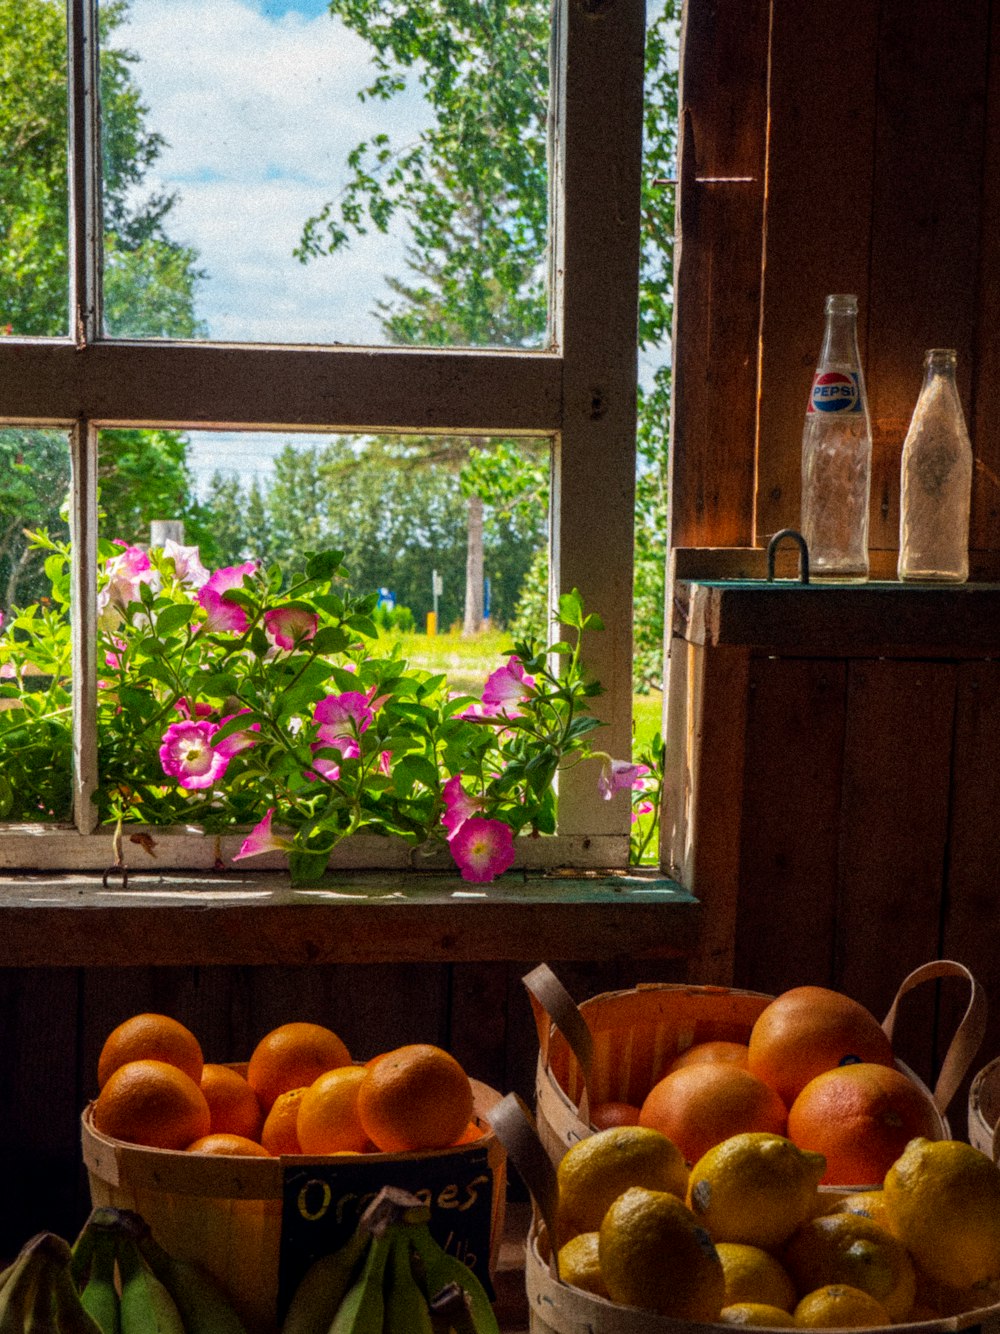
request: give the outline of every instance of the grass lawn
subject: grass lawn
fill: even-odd
[[[504,651],[510,647],[510,636],[504,631],[487,631],[474,638],[464,638],[458,632],[446,632],[433,637],[417,633],[390,636],[400,641],[404,658],[413,665],[430,671],[447,673],[453,689],[479,695],[489,674],[502,664]],[[662,697],[659,692],[633,697],[633,714],[637,747],[645,746],[660,727]]]

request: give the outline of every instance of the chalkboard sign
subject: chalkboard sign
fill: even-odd
[[[357,1226],[361,1214],[384,1186],[395,1186],[416,1196],[431,1209],[429,1229],[442,1247],[470,1267],[493,1298],[489,1274],[490,1236],[495,1183],[486,1148],[471,1147],[464,1150],[415,1158],[385,1159],[333,1159],[305,1164],[289,1164],[284,1171],[282,1225],[279,1270],[278,1313],[282,1318],[302,1277],[314,1260],[341,1247]]]

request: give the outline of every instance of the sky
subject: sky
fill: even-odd
[[[292,255],[305,221],[335,196],[344,179],[348,152],[378,129],[408,143],[430,117],[417,90],[385,103],[362,103],[356,95],[373,77],[368,45],[332,18],[321,0],[133,0],[129,21],[116,31],[116,45],[127,46],[140,58],[132,69],[148,111],[146,124],[167,142],[143,188],[163,188],[178,195],[167,225],[170,236],[198,251],[198,266],[209,275],[196,292],[196,308],[214,340],[301,343],[380,343],[385,341],[373,312],[377,298],[387,296],[383,275],[404,273],[404,231],[352,240],[348,253],[301,263]],[[264,477],[271,457],[289,438],[229,433],[192,433],[192,464],[201,489],[214,468]]]

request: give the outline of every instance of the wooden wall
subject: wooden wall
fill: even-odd
[[[678,230],[672,537],[675,547],[760,546],[780,528],[799,525],[801,431],[808,390],[822,335],[825,294],[856,292],[874,438],[870,534],[873,551],[893,552],[898,546],[899,452],[922,379],[922,353],[932,345],[957,348],[960,388],[975,452],[971,541],[973,578],[1000,575],[1000,228],[1000,16],[989,0],[957,0],[945,10],[931,0],[833,0],[807,5],[788,0],[747,4],[691,3],[682,47],[683,146]],[[741,178],[726,185],[698,179],[719,176]]]
[[[58,968],[0,969],[0,1170],[5,1202],[0,1215],[0,1262],[12,1256],[29,1236],[46,1229],[73,1238],[90,1205],[81,1158],[79,1119],[86,1101],[96,1095],[96,1063],[105,1036],[120,1020],[145,1009],[174,1015],[197,1033],[208,1061],[246,1060],[256,1041],[271,1028],[294,1019],[325,1023],[339,1033],[357,1059],[405,1042],[427,1041],[446,1046],[463,1062],[469,1073],[503,1092],[514,1090],[533,1102],[537,1037],[521,977],[540,960],[522,963],[433,965],[417,964],[266,967]],[[555,963],[557,974],[577,1000],[641,980],[678,980],[678,964],[646,962],[642,964]]]

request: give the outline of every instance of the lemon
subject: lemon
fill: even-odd
[[[904,1243],[917,1264],[931,1279],[957,1289],[971,1288],[1000,1277],[1000,1169],[984,1154],[964,1142],[912,1139],[885,1177],[886,1210],[894,1234]]]
[[[818,1206],[818,1184],[826,1168],[823,1155],[804,1151],[782,1136],[764,1132],[749,1132],[733,1136],[711,1149],[692,1167],[687,1200],[693,1213],[717,1241],[739,1242],[768,1249],[781,1244],[803,1220],[814,1215]]]
[[[790,1311],[796,1300],[796,1289],[787,1271],[776,1259],[761,1248],[740,1243],[718,1242],[716,1248],[723,1266],[725,1281],[725,1301],[727,1306],[742,1304],[761,1304]]]
[[[823,1212],[828,1213],[848,1213],[864,1215],[886,1230],[891,1231],[885,1204],[885,1194],[883,1188],[852,1192],[838,1199]]]
[[[705,1322],[716,1322],[725,1300],[725,1283],[722,1263],[710,1238],[683,1203],[671,1193],[632,1186],[611,1204],[601,1224],[599,1242],[600,1271],[611,1300],[682,1320]]]
[[[848,1285],[827,1285],[807,1294],[798,1304],[793,1313],[796,1326],[819,1328],[858,1328],[889,1325],[890,1320],[885,1308],[869,1294]]]
[[[793,1317],[784,1309],[763,1303],[740,1302],[724,1307],[719,1318],[721,1323],[759,1327],[793,1327],[795,1323]]]
[[[563,1243],[578,1233],[597,1231],[608,1208],[616,1198],[632,1186],[643,1186],[651,1190],[670,1192],[683,1200],[687,1185],[687,1169],[679,1149],[659,1131],[639,1126],[620,1126],[598,1132],[572,1146],[560,1161],[557,1171],[559,1224],[559,1237]]]
[[[599,1235],[596,1231],[577,1234],[558,1251],[558,1277],[565,1283],[603,1297],[608,1295],[600,1270],[599,1251]]]
[[[862,1214],[842,1213],[823,1216],[805,1222],[797,1229],[783,1250],[783,1259],[800,1292],[809,1292],[831,1284],[843,1284],[866,1292],[882,1304],[893,1322],[902,1321],[909,1313],[915,1301],[916,1277],[913,1265],[903,1245],[887,1231]]]

